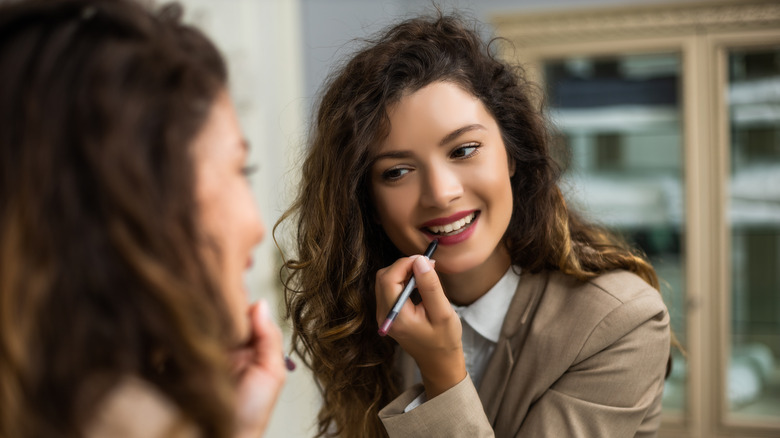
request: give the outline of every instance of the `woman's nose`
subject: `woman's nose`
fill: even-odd
[[[457,173],[445,166],[439,166],[426,169],[422,190],[421,202],[424,207],[446,208],[454,201],[458,199],[462,196],[464,191],[462,182]]]
[[[259,244],[264,239],[266,231],[265,223],[262,218],[262,214],[259,208],[257,201],[253,200],[251,212],[249,219],[248,233],[253,245],[253,246]]]
[[[258,212],[257,216],[256,225],[256,242],[259,243],[264,239],[266,233],[266,229],[265,224],[260,213]]]

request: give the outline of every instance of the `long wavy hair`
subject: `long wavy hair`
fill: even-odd
[[[0,4],[0,253],[0,437],[80,437],[102,399],[124,376],[137,376],[152,384],[176,405],[184,416],[207,436],[230,436],[233,426],[234,383],[229,372],[225,350],[231,330],[229,317],[214,275],[202,252],[206,238],[198,226],[191,142],[205,122],[210,107],[226,81],[226,66],[216,48],[198,31],[180,22],[181,9],[172,5],[155,11],[131,0],[33,0]]]
[[[536,86],[527,81],[522,70],[497,59],[475,29],[461,17],[440,15],[416,18],[392,26],[359,50],[326,84],[314,122],[297,199],[277,224],[293,220],[296,237],[295,256],[286,261],[283,269],[286,279],[288,317],[292,320],[294,349],[314,372],[324,401],[319,413],[318,436],[373,437],[386,436],[377,413],[399,393],[399,380],[394,368],[395,342],[376,335],[374,273],[401,256],[375,219],[370,194],[369,168],[372,155],[390,130],[387,109],[405,95],[436,81],[453,82],[477,97],[498,123],[509,156],[515,161],[517,170],[511,180],[514,208],[504,239],[513,263],[527,272],[558,270],[584,281],[607,271],[625,269],[635,273],[658,290],[658,278],[649,263],[602,228],[587,223],[568,208],[557,184],[560,171],[550,152],[551,141]]]

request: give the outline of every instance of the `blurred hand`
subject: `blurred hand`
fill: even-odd
[[[405,283],[413,271],[419,293],[422,299],[420,304],[414,305],[411,300],[407,301],[388,332],[410,356],[414,358],[420,370],[428,399],[431,399],[457,384],[466,377],[466,371],[461,338],[462,328],[460,320],[448,301],[432,263],[425,256],[414,256],[400,259],[390,266],[378,271],[376,276],[377,322],[381,325],[403,289]]]
[[[232,352],[234,369],[239,377],[237,409],[237,436],[241,438],[248,437],[256,438],[262,436],[267,427],[274,406],[286,378],[286,371],[284,363],[281,331],[271,318],[268,303],[263,300],[250,306],[249,313],[251,334],[250,339],[245,346]]]

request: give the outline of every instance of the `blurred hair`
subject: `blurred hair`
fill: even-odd
[[[233,428],[233,387],[224,352],[230,330],[228,314],[211,272],[202,258],[203,237],[197,224],[191,142],[204,123],[210,107],[226,81],[226,65],[217,50],[201,32],[180,22],[181,9],[173,4],[155,11],[132,0],[32,0],[0,4],[0,239],[0,437],[80,436],[102,397],[126,375],[139,376],[160,389],[207,436],[227,436]]]
[[[658,289],[658,280],[652,267],[607,231],[587,223],[568,209],[557,183],[560,172],[549,151],[550,140],[536,87],[525,79],[523,71],[496,58],[489,48],[461,17],[440,15],[416,18],[393,25],[367,44],[330,78],[320,102],[302,172],[303,177],[296,201],[278,223],[292,220],[297,234],[295,256],[285,262],[288,316],[293,321],[295,350],[314,371],[324,400],[319,415],[319,436],[369,437],[386,435],[377,412],[399,394],[398,376],[394,374],[394,341],[376,336],[374,277],[377,270],[402,257],[374,218],[369,176],[372,157],[390,130],[387,109],[403,97],[439,80],[454,83],[479,99],[498,124],[508,153],[518,169],[511,179],[514,206],[511,220],[504,239],[513,263],[527,272],[557,269],[584,281],[609,270],[628,269]]]

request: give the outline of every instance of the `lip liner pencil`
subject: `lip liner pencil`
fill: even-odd
[[[414,275],[412,275],[402,292],[389,312],[384,322],[377,332],[381,336],[385,336],[405,303],[410,296],[416,285]],[[425,257],[430,259],[438,244],[438,240],[434,239],[427,248],[424,254]]]

